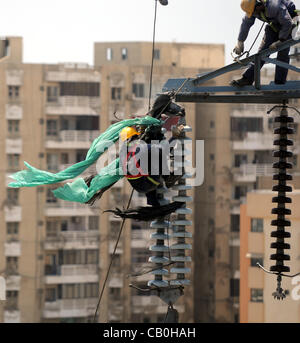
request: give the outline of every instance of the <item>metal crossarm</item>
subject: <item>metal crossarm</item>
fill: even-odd
[[[300,74],[300,68],[288,64],[268,57],[272,54],[300,43],[300,39],[296,40],[291,40],[284,42],[275,50],[267,49],[237,62],[216,70],[202,74],[194,78],[188,79],[181,78],[175,79],[169,79],[163,87],[163,92],[171,91],[178,88],[184,84],[180,91],[176,96],[176,101],[183,102],[229,103],[255,103],[278,104],[286,100],[291,99],[300,98],[300,81],[290,81],[283,85],[276,85],[273,81],[268,85],[261,85],[261,78],[260,71],[261,62],[271,63],[294,71]],[[254,63],[255,67],[255,86],[247,86],[240,88],[228,86],[204,86],[203,83],[230,72],[246,67],[250,63]]]
[[[267,57],[272,54],[290,47],[300,43],[300,39],[298,40],[294,40],[292,39],[282,43],[276,50],[268,49],[262,51],[256,54],[239,61],[214,71],[203,74],[194,79],[193,81],[195,85],[198,85],[222,75],[233,71],[238,70],[246,66],[250,63],[252,62],[254,63],[260,61],[262,58]]]
[[[287,69],[293,70],[294,71],[300,73],[300,69],[294,66],[284,62],[279,61],[276,59],[274,59],[266,57],[261,59],[263,60],[267,63],[269,63],[277,65]]]
[[[240,89],[230,86],[219,86],[199,87],[194,85],[193,79],[186,82],[180,93],[177,94],[175,100],[179,102],[206,103],[256,103],[277,104],[281,104],[283,100],[294,99],[300,98],[300,81],[289,81],[284,85],[276,85],[273,81],[268,85],[263,85],[259,91],[253,86],[247,86]],[[169,79],[163,87],[163,93],[178,88],[178,85],[182,84],[185,79]]]

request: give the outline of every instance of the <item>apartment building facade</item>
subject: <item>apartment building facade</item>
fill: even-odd
[[[1,91],[1,155],[4,161],[1,173],[1,242],[0,268],[7,281],[7,302],[0,302],[0,321],[5,322],[86,322],[91,321],[95,311],[99,294],[99,288],[103,283],[121,222],[111,215],[103,214],[101,210],[124,205],[129,196],[130,188],[126,182],[119,182],[93,207],[61,201],[53,197],[51,190],[56,187],[50,185],[33,188],[12,189],[7,187],[10,180],[9,175],[23,168],[22,162],[26,161],[39,169],[57,172],[83,159],[92,141],[111,124],[121,119],[145,114],[148,109],[148,101],[150,66],[149,59],[150,43],[134,44],[135,51],[144,51],[139,61],[134,61],[133,66],[128,63],[137,53],[132,54],[130,44],[119,52],[123,63],[112,64],[106,47],[104,47],[106,64],[95,58],[95,68],[83,64],[35,65],[22,63],[22,39],[18,37],[9,37],[9,55],[0,63]],[[147,262],[149,253],[149,230],[139,223],[127,221],[125,225],[123,234],[115,256],[112,271],[99,311],[99,320],[103,322],[155,322],[164,320],[167,307],[159,298],[133,291],[128,285],[133,281],[128,276],[137,270],[139,263]],[[223,64],[224,55],[223,46],[172,44],[172,63],[167,59],[170,45],[163,44],[155,51],[158,64],[154,72],[152,101],[168,77],[195,75],[200,69],[215,68]],[[194,322],[194,287],[192,282],[178,304],[182,321]],[[194,126],[195,104],[186,105],[189,125]],[[150,279],[152,275],[147,274],[136,278],[138,286]],[[132,204],[141,204],[144,199],[135,194]],[[191,56],[202,56],[198,66],[198,59],[189,67]],[[95,173],[95,169],[91,168],[83,176]],[[212,56],[210,47],[214,49]]]
[[[240,262],[241,283],[240,294],[240,321],[243,323],[299,323],[300,319],[299,288],[299,278],[282,278],[282,288],[287,292],[287,297],[281,301],[273,298],[272,294],[275,290],[277,286],[276,276],[265,273],[257,266],[257,261],[268,270],[275,263],[268,258],[275,251],[269,247],[274,240],[270,235],[274,229],[271,225],[271,221],[275,217],[270,213],[273,207],[272,198],[275,195],[269,190],[257,190],[247,194],[247,199],[245,204],[241,205],[241,229]],[[291,194],[292,202],[288,207],[292,210],[292,215],[288,218],[291,222],[291,226],[288,231],[291,233],[291,238],[286,240],[291,245],[291,249],[285,251],[291,258],[285,264],[289,266],[291,271],[291,275],[298,273],[300,268],[299,257],[299,221],[300,213],[299,209],[300,193],[298,189],[294,189]]]
[[[87,322],[92,320],[98,300],[99,290],[104,281],[122,221],[102,211],[110,208],[126,206],[131,190],[126,180],[120,181],[92,207],[57,200],[50,191],[57,186],[15,189],[8,188],[9,174],[24,168],[21,162],[25,161],[40,169],[56,172],[84,159],[92,141],[111,124],[122,119],[145,115],[148,110],[149,85],[152,44],[144,42],[95,43],[95,59],[93,67],[82,64],[34,65],[22,63],[22,40],[17,37],[10,37],[10,55],[0,63],[0,90],[1,131],[0,151],[4,162],[1,172],[1,239],[0,270],[7,280],[7,296],[9,303],[0,302],[0,322]],[[196,104],[184,104],[187,115],[187,123],[193,130],[188,136],[194,140],[201,139],[205,141],[205,182],[188,193],[195,199],[187,205],[193,210],[191,231],[193,238],[191,285],[184,288],[184,294],[176,304],[181,322],[239,322],[240,236],[240,204],[245,202],[247,192],[257,188],[270,188],[272,183],[271,152],[273,148],[272,120],[266,116],[267,106]],[[151,244],[149,224],[127,220],[114,259],[110,276],[99,310],[99,322],[160,322],[164,320],[167,307],[157,296],[129,287],[130,283],[143,290],[154,275],[143,273],[153,266],[148,262]],[[208,70],[224,66],[224,45],[162,43],[155,45],[152,93],[151,103],[168,78],[191,77]],[[145,205],[145,198],[134,192],[132,206]],[[210,83],[216,85],[226,85],[234,75]],[[90,167],[84,176],[96,173],[95,167]],[[265,81],[271,80],[272,73],[265,71]],[[295,156],[295,172],[299,168]]]

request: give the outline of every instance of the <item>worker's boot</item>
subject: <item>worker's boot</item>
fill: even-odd
[[[253,81],[250,80],[244,77],[243,77],[240,79],[231,81],[230,84],[232,86],[236,87],[240,87],[249,86],[253,84]]]
[[[182,175],[174,175],[174,173],[172,173],[169,175],[164,176],[164,178],[165,184],[167,188],[170,188],[176,184],[182,177]]]

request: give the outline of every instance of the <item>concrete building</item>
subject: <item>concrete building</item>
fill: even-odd
[[[22,59],[22,39],[18,37],[8,37],[8,49],[3,51],[2,55],[8,54],[0,62],[1,95],[0,109],[2,116],[0,152],[4,162],[1,174],[1,240],[0,271],[7,281],[7,302],[0,302],[0,321],[5,322],[88,322],[93,317],[99,293],[99,284],[102,285],[110,260],[120,225],[120,221],[107,214],[100,213],[99,207],[106,209],[125,204],[131,187],[125,182],[120,182],[93,207],[84,206],[60,201],[53,197],[51,190],[57,187],[47,186],[24,189],[12,189],[7,187],[10,174],[23,168],[22,161],[26,161],[35,167],[53,172],[63,170],[67,166],[83,159],[93,139],[118,118],[122,119],[137,115],[145,115],[148,105],[151,43],[108,43],[95,45],[95,67],[71,63],[55,65],[23,64]],[[113,269],[99,311],[100,322],[155,322],[164,320],[167,307],[158,298],[132,292],[128,285],[133,279],[126,277],[136,271],[140,263],[146,262],[149,254],[149,234],[143,225],[127,222],[114,260]],[[224,47],[220,45],[182,44],[161,43],[156,45],[152,100],[169,77],[180,76],[192,76],[203,70],[220,67],[224,64]],[[178,303],[178,309],[181,314],[181,321],[191,322],[195,321],[194,287],[192,283]],[[196,105],[190,103],[186,107],[189,125],[195,128],[195,117]],[[150,279],[150,274],[136,278],[138,287]],[[133,204],[141,204],[142,198],[135,196]],[[193,282],[198,276],[195,272],[191,277]],[[92,168],[85,175],[95,172]]]
[[[272,295],[276,288],[276,276],[265,273],[256,266],[257,261],[269,270],[271,263],[273,266],[275,261],[270,261],[269,257],[274,251],[269,245],[276,239],[269,236],[275,228],[271,226],[271,221],[275,216],[271,214],[271,209],[277,205],[272,203],[273,192],[264,190],[257,190],[247,194],[247,198],[246,203],[241,206],[240,261],[240,321],[243,323],[252,323],[256,322],[265,323],[299,323],[300,320],[299,287],[300,278],[283,278],[282,284],[282,288],[288,291],[287,298],[281,301],[275,300]],[[291,238],[286,240],[291,246],[291,249],[285,252],[290,255],[290,260],[284,264],[289,266],[292,274],[298,273],[300,269],[299,257],[300,251],[300,233],[299,229],[300,221],[300,213],[299,209],[300,199],[300,190],[295,190],[291,193],[292,203],[288,207],[292,210],[292,215],[287,217],[291,222],[291,226],[288,231],[291,233]]]
[[[101,67],[102,83],[103,88],[105,79],[109,82],[107,89],[111,89],[112,100],[107,97],[102,99],[102,106],[107,106],[107,111],[111,119],[116,111],[118,116],[124,113],[144,115],[148,109],[149,86],[152,43],[138,42],[109,43],[95,43],[95,67]],[[161,92],[162,87],[168,78],[181,77],[191,77],[206,70],[221,67],[224,63],[224,47],[220,45],[212,45],[168,43],[156,43],[154,54],[154,63],[152,93],[152,102],[156,93]],[[214,321],[215,316],[232,319],[231,308],[225,308],[215,309],[215,296],[218,297],[218,292],[225,292],[229,298],[229,278],[226,282],[225,291],[221,285],[216,286],[216,292],[210,300],[212,309],[210,316],[207,315],[206,309],[201,306],[198,297],[203,291],[203,285],[208,285],[207,274],[211,274],[210,279],[215,280],[216,272],[212,269],[208,270],[205,265],[205,274],[199,271],[202,253],[206,256],[207,248],[204,238],[206,230],[199,221],[199,213],[205,213],[203,217],[208,218],[208,214],[202,206],[202,202],[198,200],[199,186],[191,192],[195,200],[187,206],[193,209],[194,225],[189,229],[193,234],[193,241],[194,245],[191,281],[193,285],[185,287],[185,294],[176,304],[182,322]],[[147,262],[150,255],[149,224],[132,223],[131,228],[131,249],[121,257],[127,260],[133,267],[134,272],[153,267]],[[136,290],[132,290],[132,296],[131,305],[133,309],[131,320],[135,322],[162,321],[165,316],[166,307],[158,298]],[[200,133],[211,123],[199,116],[206,111],[196,104],[183,104],[186,109],[188,125],[193,128],[193,132],[189,135],[193,140],[206,138],[206,136],[200,137]],[[154,277],[147,274],[130,280],[135,285],[145,289],[147,281]],[[216,161],[220,160],[224,152],[224,140],[218,136],[217,144],[211,147],[212,151],[217,146]],[[211,113],[214,117],[217,107],[220,119],[223,115],[222,106],[213,106]],[[225,173],[221,170],[223,163],[223,158],[217,168],[218,175]],[[209,205],[212,207],[211,218],[215,217],[214,202]],[[206,147],[205,151],[206,157],[210,145],[205,141]],[[226,251],[226,241],[219,240]],[[211,180],[212,186],[216,181],[216,173]],[[134,199],[138,205],[142,197],[138,197]],[[223,191],[216,188],[216,196]],[[116,93],[120,95],[118,99],[113,99]],[[220,259],[228,259],[228,253]],[[222,123],[217,122],[220,131]],[[223,157],[229,159],[229,153]],[[206,179],[204,184],[201,188],[208,184]],[[228,229],[230,218],[228,214]],[[108,102],[104,105],[104,101]]]
[[[0,265],[1,275],[6,276],[7,288],[7,302],[0,302],[1,309],[0,316],[2,322],[36,322],[69,321],[70,317],[85,321],[93,314],[98,295],[99,273],[99,209],[72,203],[63,203],[54,198],[51,191],[54,187],[47,186],[25,189],[14,189],[6,187],[11,180],[8,175],[24,168],[23,161],[27,161],[35,167],[53,172],[57,172],[74,163],[83,159],[93,139],[98,136],[101,125],[100,106],[100,86],[101,76],[99,70],[83,65],[43,65],[22,63],[22,39],[18,37],[9,37],[9,54],[0,62],[1,95],[0,105],[1,121],[1,160],[3,161],[1,173],[1,219],[0,226],[1,244]]]
[[[8,46],[2,43],[1,56],[10,53],[0,61],[0,91],[3,95],[0,100],[1,127],[0,154],[4,163],[0,175],[0,247],[0,274],[7,277],[7,302],[0,302],[0,322],[88,322],[93,317],[99,294],[99,285],[102,286],[118,234],[121,222],[101,210],[125,206],[131,190],[126,180],[120,181],[92,207],[59,201],[53,197],[50,190],[58,186],[46,186],[24,189],[8,189],[8,175],[23,168],[22,161],[26,161],[37,168],[57,172],[78,161],[83,160],[92,140],[117,120],[145,114],[148,110],[149,85],[152,44],[147,42],[95,43],[94,66],[70,63],[54,65],[22,64],[22,38],[10,37]],[[189,136],[194,140],[202,138],[205,142],[205,180],[203,185],[192,190],[194,201],[188,205],[193,209],[193,226],[189,228],[193,235],[191,286],[185,287],[185,294],[176,304],[182,322],[239,322],[240,234],[240,204],[245,202],[247,192],[257,188],[272,188],[271,152],[273,148],[272,123],[266,116],[267,106],[196,104],[183,104],[186,109],[188,123],[194,130]],[[152,266],[148,263],[150,240],[149,223],[137,223],[127,220],[116,253],[111,273],[99,310],[99,321],[104,322],[158,322],[164,320],[167,308],[160,299],[129,287],[131,283],[143,289],[153,275],[140,273]],[[157,43],[155,47],[152,93],[151,103],[168,78],[192,76],[224,66],[224,45]],[[211,85],[226,85],[234,75],[211,81]],[[144,198],[134,193],[133,206],[145,203]],[[265,82],[273,77],[272,73],[265,71]],[[295,156],[295,173],[300,168]],[[85,175],[96,172],[92,167]]]

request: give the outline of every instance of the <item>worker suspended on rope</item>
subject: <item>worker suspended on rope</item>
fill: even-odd
[[[146,221],[150,220],[170,214],[183,205],[183,203],[177,202],[166,204],[160,200],[159,193],[159,189],[166,185],[168,188],[174,185],[177,181],[181,179],[182,175],[175,175],[173,171],[168,169],[168,158],[173,156],[168,156],[169,151],[165,150],[164,144],[160,144],[165,140],[161,125],[153,125],[146,128],[144,132],[138,131],[132,127],[128,127],[123,129],[120,134],[120,138],[124,143],[120,152],[120,160],[125,176],[134,190],[140,193],[144,193],[147,198],[147,204],[152,207],[139,207],[135,209],[119,210],[121,209],[111,210],[107,211],[123,218],[129,218]],[[179,137],[184,127],[183,124],[173,129],[173,135],[172,139]]]
[[[172,94],[164,94],[157,98],[150,112],[144,117],[140,118],[123,120],[110,126],[107,130],[94,140],[86,156],[86,159],[71,166],[64,170],[57,173],[52,173],[35,168],[26,162],[23,162],[27,168],[9,176],[16,180],[8,185],[13,188],[28,187],[32,187],[42,185],[59,183],[66,180],[75,178],[81,174],[89,167],[97,161],[108,148],[108,142],[112,145],[119,140],[120,132],[127,127],[140,126],[144,131],[148,126],[161,125],[161,115],[164,114],[168,116],[176,115],[180,116],[184,116],[184,109],[176,104],[172,103]],[[93,204],[95,200],[101,198],[102,194],[118,181],[125,176],[120,172],[119,157],[108,165],[100,170],[97,175],[92,175],[87,178],[78,178],[74,181],[70,183],[69,182],[58,188],[52,191],[55,197],[64,200],[89,204]]]
[[[241,5],[242,10],[247,13],[243,19],[240,30],[237,44],[233,51],[238,55],[242,54],[244,50],[244,43],[248,36],[250,29],[254,24],[256,19],[258,19],[268,24],[265,29],[265,34],[259,50],[261,51],[269,48],[275,50],[278,48],[279,44],[291,38],[292,31],[295,26],[292,19],[298,15],[296,9],[295,5],[292,1],[288,0],[242,0]],[[241,79],[231,81],[232,86],[242,87],[243,86],[252,85],[254,81],[254,63],[245,71]],[[285,84],[287,79],[288,69],[282,67],[276,66],[275,79],[275,84]],[[278,52],[277,59],[282,62],[289,63],[289,54],[290,48],[287,48]],[[262,59],[261,64],[261,68],[265,63]]]
[[[135,190],[140,193],[145,193],[148,205],[157,206],[161,206],[162,204],[159,200],[157,189],[163,187],[164,183],[168,188],[175,184],[181,177],[181,175],[174,175],[174,172],[170,171],[168,167],[168,156],[162,144],[158,143],[164,140],[164,136],[161,130],[162,129],[161,125],[154,125],[148,127],[143,134],[132,127],[125,128],[121,131],[120,138],[124,143],[121,149],[120,156],[120,160],[125,176]],[[173,135],[180,135],[181,131],[185,126],[181,125],[174,131]]]

